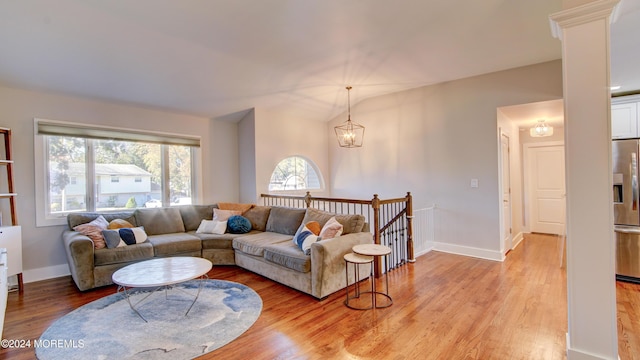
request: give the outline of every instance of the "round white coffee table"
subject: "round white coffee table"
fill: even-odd
[[[207,274],[212,268],[212,262],[206,259],[194,257],[167,257],[148,260],[129,265],[118,270],[112,275],[113,282],[118,285],[117,293],[122,292],[126,298],[132,310],[141,318],[146,322],[147,321],[140,313],[136,307],[156,291],[161,289],[168,290],[174,285],[198,278],[202,279],[207,278]],[[134,303],[130,302],[133,288],[156,288],[148,293],[146,296]],[[197,300],[203,283],[199,282],[198,290],[196,294],[190,294],[181,289],[177,289],[195,298],[184,315],[187,315]]]

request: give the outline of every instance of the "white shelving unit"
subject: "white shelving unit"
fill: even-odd
[[[4,142],[4,159],[0,159],[0,166],[6,167],[6,174],[7,178],[6,185],[6,191],[0,189],[0,199],[8,199],[10,207],[11,226],[0,226],[0,248],[6,248],[6,256],[7,276],[17,275],[19,292],[22,293],[23,289],[22,266],[22,248],[21,227],[17,226],[16,197],[17,195],[14,190],[13,168],[14,162],[12,158],[11,128],[0,128],[0,133],[2,134]]]

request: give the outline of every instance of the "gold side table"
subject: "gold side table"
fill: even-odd
[[[349,300],[359,299],[361,294],[359,285],[360,277],[360,273],[359,271],[360,265],[370,263],[368,264],[373,264],[373,256],[367,256],[354,253],[349,253],[344,255],[345,264],[346,280],[346,296],[345,305],[351,309],[362,310],[372,309],[375,302],[374,294],[372,293],[371,305],[367,307],[363,307],[352,304]],[[353,264],[355,280],[354,281],[354,295],[352,296],[349,295],[349,264]]]
[[[376,284],[373,266],[371,269],[371,280],[372,308],[385,308],[392,305],[393,301],[389,294],[388,277],[386,271],[384,275],[386,286],[385,292],[378,291],[376,288]],[[352,251],[356,254],[373,257],[377,256],[382,257],[388,256],[391,252],[391,248],[383,245],[375,244],[361,244],[353,246]],[[378,305],[378,295],[385,299],[386,304]]]

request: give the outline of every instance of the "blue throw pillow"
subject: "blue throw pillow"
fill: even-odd
[[[234,215],[229,217],[227,221],[227,229],[229,233],[238,234],[242,234],[246,233],[250,231],[252,227],[251,222],[246,218],[242,216],[238,215]]]

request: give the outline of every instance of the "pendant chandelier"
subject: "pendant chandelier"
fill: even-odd
[[[553,127],[546,124],[544,120],[538,120],[538,122],[534,127],[530,128],[530,135],[533,137],[542,137],[549,136],[553,135]]]
[[[361,147],[363,142],[364,131],[365,127],[352,121],[350,115],[350,90],[352,89],[351,85],[346,87],[348,94],[348,118],[346,122],[341,125],[335,127],[335,133],[340,147],[352,148],[357,147]]]

